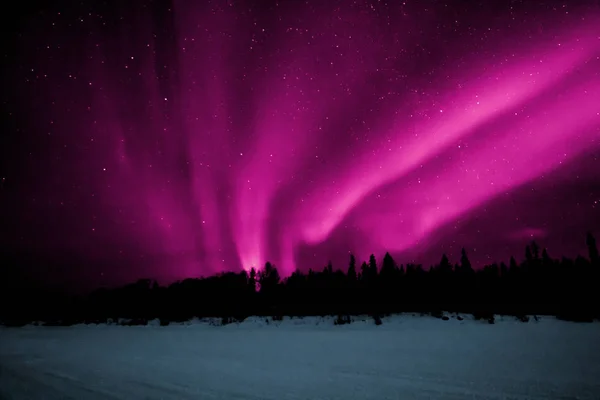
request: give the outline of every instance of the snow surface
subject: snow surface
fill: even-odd
[[[19,328],[0,328],[0,399],[341,399],[600,399],[600,323],[580,324],[565,322],[546,317],[537,322],[522,323],[508,317],[500,318],[494,325],[472,320],[467,315],[462,322],[453,318],[447,321],[426,317],[404,315],[384,318],[382,326],[376,326],[367,317],[350,325],[334,326],[332,318],[286,319],[282,322],[266,324],[264,318],[251,318],[240,324],[214,326],[204,320],[163,327],[155,325],[131,327],[109,325],[83,325],[53,328],[34,326]]]

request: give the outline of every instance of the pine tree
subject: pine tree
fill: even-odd
[[[534,241],[532,241],[531,245],[531,249],[533,256],[534,260],[539,260],[539,248],[538,244]]]
[[[375,278],[377,275],[377,266],[376,259],[374,255],[375,254],[371,254],[369,258],[369,270],[371,277],[371,278]]]
[[[452,266],[446,254],[443,254],[439,265],[439,269],[440,271],[445,273],[453,271],[452,270]]]
[[[542,252],[542,265],[545,267],[550,267],[552,263],[552,260],[548,253],[547,249],[545,247]]]
[[[468,273],[473,271],[471,263],[467,255],[465,248],[462,248],[461,253],[461,268],[464,273]]]
[[[329,275],[332,275],[333,273],[333,265],[330,260],[325,268],[325,269]]]
[[[530,246],[528,245],[527,244],[525,251],[525,258],[528,265],[531,265],[533,260],[532,250]]]
[[[369,267],[367,263],[365,262],[364,261],[361,265],[361,278],[363,282],[369,281],[370,275],[369,271]]]
[[[513,273],[517,271],[518,267],[517,263],[514,257],[515,256],[511,256],[509,264],[509,271]]]
[[[586,237],[586,244],[588,248],[588,252],[591,263],[596,266],[600,266],[600,260],[599,253],[595,239],[591,232],[587,232]]]
[[[249,288],[250,292],[254,293],[257,289],[256,286],[256,271],[254,267],[252,267],[249,274],[248,283]]]
[[[356,263],[356,259],[354,255],[350,253],[350,259],[348,271],[348,278],[350,282],[354,282],[357,280]]]
[[[267,262],[264,269],[260,275],[260,282],[261,292],[270,293],[274,291],[280,282],[280,276],[276,267],[269,262]]]
[[[500,273],[502,278],[506,277],[508,273],[508,268],[505,262],[501,262],[500,265]]]
[[[391,255],[387,251],[383,259],[381,268],[380,275],[385,278],[388,279],[392,278],[397,267],[394,260]]]

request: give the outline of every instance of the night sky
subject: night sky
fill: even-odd
[[[463,245],[475,266],[524,255],[524,246],[534,238],[554,256],[585,254],[585,231],[600,233],[600,4],[596,1],[358,1],[340,0],[100,1],[46,2],[38,9],[29,3],[5,18],[6,42],[2,49],[2,132],[0,140],[0,250],[9,265],[49,281],[101,285],[152,277],[166,281],[274,263],[285,276],[295,269],[321,268],[329,261],[345,270],[349,251],[360,260],[389,251],[398,262],[435,263],[444,252],[455,262]]]

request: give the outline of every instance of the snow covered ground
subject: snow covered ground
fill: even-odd
[[[600,399],[600,323],[580,324],[563,322],[547,317],[538,322],[522,323],[506,317],[493,325],[468,319],[443,321],[434,318],[404,315],[384,318],[382,326],[376,326],[369,320],[343,326],[333,326],[333,319],[306,318],[266,324],[264,319],[252,318],[239,325],[215,326],[199,321],[185,325],[130,327],[100,325],[59,328],[29,327],[14,329],[0,328],[0,399],[344,399]]]

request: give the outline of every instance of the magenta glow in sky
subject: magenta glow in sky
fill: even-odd
[[[431,251],[437,258],[444,251],[454,254],[464,245],[481,262],[498,255],[505,257],[529,238],[563,237],[570,228],[593,229],[575,221],[598,219],[598,150],[600,146],[600,17],[598,7],[488,10],[487,15],[463,5],[407,2],[394,6],[373,2],[322,4],[316,1],[262,6],[222,2],[201,6],[175,0],[167,13],[142,4],[135,10],[92,10],[77,20],[61,14],[44,17],[50,33],[28,37],[34,56],[23,56],[22,108],[36,113],[32,125],[45,145],[34,164],[36,185],[26,193],[33,214],[47,221],[42,232],[24,222],[20,241],[43,251],[63,251],[98,260],[95,273],[109,271],[111,262],[132,270],[112,272],[120,276],[151,275],[176,278],[262,265],[270,259],[287,275],[297,268],[319,268],[331,259],[344,263],[350,250],[362,258],[390,251],[406,261]],[[567,202],[564,194],[529,201],[523,191],[546,191],[549,178],[559,186],[579,186]],[[565,204],[586,203],[571,223],[541,222],[565,217]],[[489,226],[496,225],[494,246],[482,239],[482,225]]]

